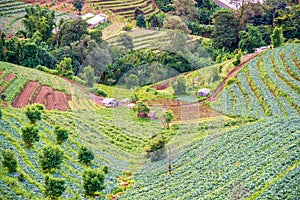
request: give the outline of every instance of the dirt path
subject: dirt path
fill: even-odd
[[[250,54],[246,55],[246,56],[240,65],[238,65],[235,69],[231,70],[229,74],[227,76],[221,83],[217,88],[212,94],[209,98],[208,98],[203,101],[215,101],[218,94],[222,91],[225,86],[225,84],[227,81],[229,79],[235,76],[244,66],[247,63],[254,58],[260,54],[258,53],[252,53],[254,54]]]

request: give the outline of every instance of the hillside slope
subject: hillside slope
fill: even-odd
[[[120,199],[213,199],[236,199],[240,198],[261,199],[297,199],[300,194],[298,183],[300,179],[299,169],[300,163],[299,159],[300,155],[299,147],[300,121],[300,117],[291,117],[284,119],[274,119],[269,121],[252,124],[229,131],[225,132],[221,131],[215,134],[199,140],[193,143],[185,149],[184,153],[177,155],[172,161],[172,174],[168,175],[168,160],[164,160],[139,170],[135,175],[135,185]]]
[[[236,80],[225,88],[219,95],[219,102],[212,107],[228,116],[248,116],[258,118],[263,118],[267,116],[274,116],[278,117],[299,115],[300,111],[300,44],[290,44],[271,50],[269,50],[258,57],[250,61],[244,68],[244,69],[235,76]]]

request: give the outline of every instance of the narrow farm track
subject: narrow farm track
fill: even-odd
[[[227,76],[217,88],[212,94],[210,97],[203,101],[215,101],[218,94],[224,89],[225,85],[225,84],[228,80],[229,79],[235,76],[245,65],[246,64],[251,60],[259,55],[259,53],[254,53],[246,56],[246,57],[243,61],[243,62],[230,72]]]

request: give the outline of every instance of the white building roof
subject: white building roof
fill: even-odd
[[[95,15],[91,13],[87,13],[81,16],[82,21],[83,20],[86,20],[95,16]]]
[[[203,93],[208,94],[210,91],[211,90],[207,88],[203,88],[198,90],[199,93]]]
[[[92,18],[87,20],[87,23],[90,25],[95,25],[102,22],[106,21],[107,17],[104,15],[100,14],[98,15],[97,15]]]
[[[106,98],[102,100],[102,103],[107,104],[108,104],[116,100],[115,98]]]

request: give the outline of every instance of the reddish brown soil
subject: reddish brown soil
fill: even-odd
[[[203,118],[218,116],[221,116],[221,114],[217,112],[212,109],[207,105],[203,103],[186,104],[182,104],[180,101],[174,100],[150,100],[148,101],[144,101],[150,106],[159,107],[163,107],[163,108],[172,110],[173,114],[176,116],[176,120],[179,121],[188,121],[196,119]]]
[[[99,105],[104,106],[104,103],[103,105],[102,100],[105,98],[97,96],[91,93],[88,93],[90,97],[95,103]]]
[[[54,89],[48,86],[43,86],[36,82],[30,81],[24,88],[22,91],[15,100],[13,106],[13,107],[20,108],[24,107],[27,105],[34,103],[39,103],[44,105],[47,110],[59,110],[63,111],[70,110],[70,108],[67,102],[72,100],[72,96],[60,91]]]
[[[4,81],[5,79],[5,82],[9,82],[11,80],[15,77],[15,74],[9,74],[5,77]]]
[[[14,107],[18,108],[22,108],[29,104],[30,103],[30,99],[33,93],[38,86],[39,84],[36,82],[31,81],[27,83],[23,90],[17,98],[15,102],[14,103]]]

